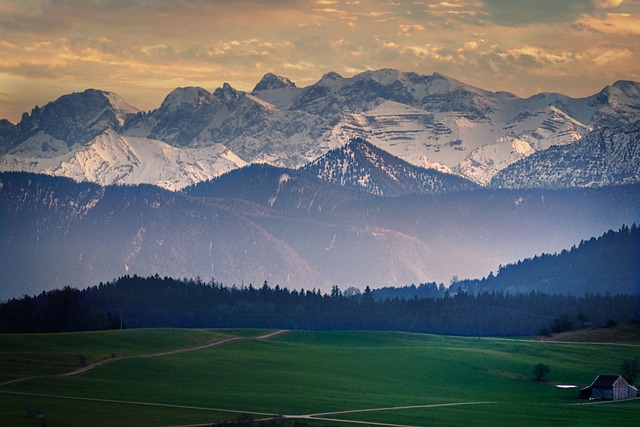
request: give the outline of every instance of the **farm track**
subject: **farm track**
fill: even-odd
[[[66,373],[42,376],[32,376],[15,379],[0,383],[0,387],[11,384],[28,381],[34,379],[48,377],[67,377],[82,374],[112,362],[136,358],[146,358],[159,357],[195,351],[201,350],[216,346],[227,344],[234,341],[245,339],[245,337],[235,336],[216,340],[194,346],[184,348],[161,352],[142,355],[114,357],[101,360],[81,368]],[[286,330],[276,330],[256,337],[253,339],[268,339],[286,332]]]
[[[585,345],[608,346],[613,346],[611,345],[626,347],[636,348],[640,347],[640,343],[611,342],[597,341],[558,341],[547,339],[527,339],[513,338],[491,337],[481,338],[484,339],[489,339],[497,341],[524,342],[522,343],[537,343],[541,345],[545,344],[550,345],[556,344],[569,345]]]
[[[493,404],[498,402],[458,402],[439,404],[416,405],[362,409],[320,413],[296,415],[285,415],[251,411],[243,411],[218,408],[156,403],[94,398],[30,393],[6,391],[0,391],[0,393],[6,394],[42,397],[60,399],[83,401],[98,402],[166,408],[185,409],[213,412],[230,413],[242,415],[252,415],[266,417],[258,419],[260,421],[265,421],[277,418],[292,419],[304,419],[320,421],[337,422],[348,424],[353,424],[377,426],[392,427],[420,427],[411,425],[386,423],[371,421],[354,420],[335,418],[329,416],[334,415],[401,410],[408,409],[424,409],[444,407],[476,405]],[[210,426],[211,422],[201,424],[177,425],[171,427],[197,427]]]
[[[280,418],[296,420],[310,420],[334,422],[349,424],[369,425],[373,426],[396,427],[419,427],[411,425],[405,424],[384,423],[372,421],[353,420],[336,418],[330,418],[330,416],[349,414],[390,411],[394,411],[408,409],[425,409],[445,407],[460,406],[476,405],[493,404],[498,402],[473,401],[475,402],[458,402],[438,404],[432,404],[403,406],[374,408],[350,410],[309,414],[303,415],[274,415],[268,418],[263,418],[256,421],[268,421],[276,418]],[[177,425],[168,427],[203,427],[211,424],[191,424],[189,425]]]
[[[284,333],[288,331],[286,330],[275,330],[277,331],[270,332],[260,336],[256,337],[256,339],[268,339]]]
[[[218,408],[166,404],[160,403],[117,400],[70,396],[17,392],[0,390],[0,393],[7,394],[35,396],[48,398],[98,402],[155,407],[198,410],[203,411],[259,416],[263,420],[278,418],[335,422],[350,424],[389,427],[417,427],[410,425],[374,422],[368,421],[339,419],[333,417],[349,414],[377,412],[410,409],[421,409],[454,406],[492,404],[496,402],[465,402],[374,408],[294,415],[285,415],[251,411],[243,411]],[[248,338],[237,336],[233,336],[198,345],[174,350],[142,355],[116,357],[102,360],[84,367],[62,374],[51,375],[50,377],[68,377],[82,374],[113,362],[127,359],[160,357],[200,350],[222,345]],[[280,335],[287,332],[287,330],[275,330],[251,339],[266,340]],[[11,384],[50,376],[31,376],[0,383],[0,387]],[[172,427],[197,427],[210,425],[210,422],[205,424],[191,424]]]
[[[470,402],[459,402],[436,404],[415,405],[407,406],[386,407],[365,409],[349,410],[313,414],[298,416],[283,415],[284,418],[297,419],[305,419],[344,423],[393,427],[418,427],[410,425],[373,422],[371,421],[348,420],[337,418],[329,418],[329,416],[362,413],[394,411],[409,409],[425,409],[445,407],[459,406],[478,405],[493,404],[498,402],[480,401],[474,401]]]
[[[376,419],[375,413],[381,413],[388,412],[390,417],[394,411],[417,410],[430,412],[439,408],[450,407],[461,407],[473,405],[494,405],[498,408],[507,401],[479,401],[436,403],[420,405],[385,407],[358,409],[348,409],[330,412],[321,412],[305,414],[289,414],[248,411],[210,407],[193,406],[151,402],[94,398],[78,396],[70,396],[12,391],[0,389],[0,394],[12,395],[37,396],[42,398],[61,399],[80,402],[85,401],[112,403],[123,405],[129,405],[133,408],[149,407],[183,409],[195,411],[202,411],[202,416],[206,419],[208,414],[221,413],[231,417],[235,416],[246,415],[257,421],[264,421],[278,419],[309,421],[324,423],[338,423],[342,425],[394,427],[417,427],[417,425],[369,421],[365,418]],[[116,360],[167,356],[219,346],[239,340],[263,340],[272,338],[286,332],[286,330],[274,330],[254,337],[229,336],[189,347],[143,355],[129,356],[122,356],[118,358],[109,358],[82,368],[61,374],[33,376],[0,383],[0,387],[9,384],[39,378],[46,378],[64,377],[79,375]],[[170,427],[202,427],[212,425],[210,423],[174,425]],[[519,341],[531,343],[536,343],[532,340],[510,339],[508,341]],[[552,341],[539,341],[540,345],[560,343]],[[597,404],[590,401],[587,405]],[[577,344],[571,342],[559,344]],[[599,403],[617,403],[621,401]],[[584,403],[566,405],[584,405]],[[403,422],[401,418],[396,421]]]
[[[50,398],[71,400],[97,402],[122,404],[155,407],[198,410],[204,411],[256,415],[274,417],[277,415],[273,414],[261,412],[243,411],[218,408],[202,407],[183,405],[179,405],[159,403],[150,402],[132,401],[109,399],[82,397],[34,393],[22,392],[6,391],[0,390],[0,393],[5,394],[27,396],[32,396]],[[210,424],[202,424],[204,425],[211,425]]]

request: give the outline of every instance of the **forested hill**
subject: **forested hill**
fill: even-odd
[[[617,231],[610,231],[597,238],[592,238],[558,254],[545,254],[511,264],[500,268],[496,276],[492,274],[481,280],[465,280],[454,283],[449,292],[461,290],[472,293],[499,291],[514,293],[542,292],[548,294],[571,294],[575,295],[596,294],[640,294],[640,229],[635,224],[630,227],[625,226]]]
[[[499,273],[480,280],[457,281],[448,289],[434,283],[400,288],[385,288],[373,291],[367,286],[363,293],[351,286],[342,292],[336,285],[329,294],[316,290],[291,290],[278,286],[272,287],[265,281],[262,286],[227,287],[220,283],[155,276],[127,276],[81,290],[68,287],[0,303],[0,332],[42,332],[116,328],[123,324],[129,327],[239,327],[305,329],[354,329],[397,330],[473,336],[480,328],[485,336],[534,335],[543,330],[560,331],[589,322],[594,325],[640,320],[640,231],[635,224],[582,242],[578,246],[554,255],[542,255],[500,268]]]
[[[80,290],[69,288],[45,292],[37,296],[11,300],[0,305],[0,332],[39,332],[118,328],[121,324],[127,327],[172,327],[308,329],[336,330],[393,330],[456,335],[519,336],[561,331],[587,324],[601,325],[640,320],[640,296],[620,295],[589,295],[581,297],[535,293],[511,295],[500,292],[472,295],[462,292],[454,295],[447,293],[441,298],[376,300],[368,286],[361,295],[347,296],[336,286],[329,295],[313,290],[301,291],[269,286],[267,282],[259,287],[228,288],[218,283],[153,277],[125,276],[112,282]]]

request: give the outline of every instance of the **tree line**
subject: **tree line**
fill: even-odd
[[[293,290],[269,285],[266,280],[261,286],[229,287],[215,281],[204,282],[199,279],[179,279],[157,276],[144,277],[127,275],[115,280],[80,290],[67,287],[0,303],[0,332],[42,332],[110,329],[124,327],[268,328],[342,330],[392,330],[470,336],[527,336],[566,330],[574,327],[640,320],[640,295],[587,294],[580,297],[560,294],[553,295],[533,292],[526,294],[513,294],[497,291],[474,294],[463,291],[440,294],[434,284],[424,289],[440,296],[418,298],[381,297],[367,287],[363,292],[350,288],[343,291],[337,286],[324,293],[319,290]]]
[[[457,289],[475,293],[491,290],[500,290],[512,293],[527,293],[534,289],[541,292],[580,295],[601,293],[640,294],[640,276],[637,269],[640,264],[640,229],[635,223],[630,226],[623,226],[617,231],[610,230],[601,236],[581,241],[579,245],[555,254],[544,254],[499,267],[497,274],[492,273],[480,280],[457,280],[452,283],[451,290]]]

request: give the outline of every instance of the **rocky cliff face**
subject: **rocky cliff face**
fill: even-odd
[[[440,74],[422,75],[386,69],[366,72],[347,78],[330,72],[310,87],[299,88],[287,78],[267,73],[250,94],[236,90],[228,84],[211,92],[195,87],[175,89],[157,110],[140,113],[114,94],[93,90],[65,96],[25,115],[19,124],[0,122],[0,170],[57,171],[74,177],[104,183],[118,183],[119,173],[87,174],[82,178],[74,170],[63,165],[105,131],[111,131],[123,138],[137,138],[138,144],[158,145],[158,141],[180,150],[222,146],[240,159],[236,164],[267,162],[276,166],[298,168],[308,164],[357,137],[411,164],[458,175],[486,187],[498,172],[527,157],[553,147],[573,144],[594,129],[626,127],[640,119],[640,84],[622,80],[589,97],[576,99],[559,94],[544,93],[524,99],[508,93],[484,91]],[[209,173],[191,174],[190,182],[215,176],[217,169]],[[210,151],[201,151],[204,165],[212,163]],[[128,168],[136,169],[135,160],[132,156]],[[158,180],[150,176],[148,183],[156,184]],[[189,174],[186,167],[175,173]],[[192,158],[195,152],[184,155]]]
[[[15,128],[10,137],[5,139],[0,154],[9,153],[26,157],[54,157],[68,152],[81,146],[107,130],[120,128],[128,116],[136,114],[138,110],[128,104],[116,94],[92,89],[83,92],[65,95],[41,108],[37,106],[29,113],[24,113],[20,122]]]
[[[498,172],[491,182],[492,186],[498,188],[539,188],[554,189],[576,187],[595,187],[631,184],[640,182],[640,121],[630,125],[613,128],[607,127],[599,129],[588,134],[580,140],[570,145],[552,147],[521,160]]]
[[[335,183],[341,186],[365,191],[372,194],[383,196],[397,196],[407,194],[414,194],[435,193],[475,189],[477,185],[456,175],[444,173],[436,170],[415,166],[384,151],[361,139],[355,139],[343,146],[335,149],[300,169],[324,181]]]

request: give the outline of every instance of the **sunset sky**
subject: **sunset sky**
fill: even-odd
[[[0,117],[18,122],[22,113],[71,92],[94,88],[117,92],[131,104],[143,110],[155,109],[174,87],[201,86],[211,91],[226,82],[238,89],[250,91],[265,73],[271,72],[288,77],[300,87],[311,85],[331,70],[347,77],[368,69],[393,68],[425,74],[440,72],[486,90],[506,90],[525,97],[542,91],[560,92],[577,97],[590,95],[619,79],[640,80],[640,0],[465,0],[459,1],[295,0],[0,0]]]

